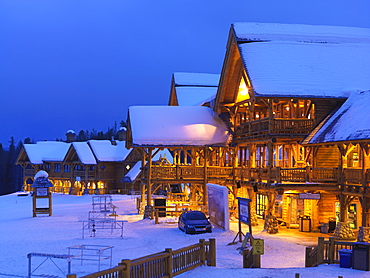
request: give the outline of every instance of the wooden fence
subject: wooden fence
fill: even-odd
[[[310,247],[306,247],[305,263],[305,267],[314,267],[324,263],[333,264],[339,264],[340,260],[339,255],[339,249],[348,249],[352,250],[353,242],[340,241],[336,241],[333,237],[328,238],[330,239],[325,241],[323,237],[318,237],[318,244],[315,248]]]
[[[209,241],[201,239],[199,243],[186,247],[177,250],[167,249],[163,252],[158,253],[139,258],[132,260],[122,260],[118,266],[81,277],[82,278],[145,278],[166,277],[170,278],[202,265],[216,266],[216,244],[215,239],[209,239]],[[77,277],[74,275],[69,275],[68,278]]]

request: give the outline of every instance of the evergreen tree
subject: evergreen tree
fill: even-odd
[[[3,147],[3,146],[0,142],[0,195],[6,194],[5,193],[5,184],[6,162],[7,154]]]

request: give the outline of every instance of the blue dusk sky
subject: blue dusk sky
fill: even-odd
[[[222,66],[230,25],[236,21],[349,26],[370,28],[370,2],[366,0],[316,0],[304,1],[270,0],[251,1],[245,0],[156,0],[0,0],[0,142],[6,147],[12,135],[17,142],[29,137],[35,141],[64,139],[67,129],[105,131],[122,120],[126,120],[128,107],[132,105],[167,105],[172,72],[220,73]]]

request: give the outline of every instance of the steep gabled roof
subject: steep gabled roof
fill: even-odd
[[[88,143],[92,150],[98,162],[120,162],[124,161],[129,154],[131,150],[127,149],[125,146],[125,142],[123,141],[116,141],[112,142],[108,140],[89,140]]]
[[[177,72],[172,75],[171,91],[170,92],[169,105],[187,106],[192,105],[199,106],[204,104],[214,99],[217,92],[217,88],[220,76],[219,74],[199,73],[193,73]]]
[[[33,164],[42,164],[45,162],[64,162],[66,158],[69,159],[74,159],[79,161],[83,164],[90,165],[94,165],[100,162],[123,162],[129,154],[131,150],[127,149],[124,141],[114,141],[113,143],[109,140],[90,140],[86,142],[78,142],[68,143],[57,141],[46,141],[38,142],[35,144],[24,144],[22,152],[18,158],[18,161],[28,159]]]
[[[258,43],[246,43],[239,46],[240,51],[243,62],[248,74],[255,96],[273,97],[275,96],[317,98],[347,98],[351,92],[356,92],[370,89],[370,79],[368,75],[370,71],[370,44],[358,44],[354,43],[338,44],[310,43],[288,42],[260,42]]]
[[[246,22],[240,22],[232,24],[232,28],[234,31],[235,36],[238,42],[275,41],[303,42],[310,43],[370,43],[370,36],[369,29],[365,28],[351,27],[336,26],[314,25],[294,24],[266,23]]]
[[[70,143],[68,143],[57,141],[42,141],[35,144],[24,144],[23,146],[26,153],[29,159],[32,164],[42,164],[45,162],[62,162],[70,146]]]
[[[218,116],[210,108],[202,106],[131,106],[129,109],[129,133],[132,138],[128,138],[132,146],[196,146],[219,145],[224,145],[228,140],[228,130],[226,126]]]
[[[97,162],[92,151],[87,142],[75,142],[71,143],[71,149],[73,147],[81,163],[87,165],[93,165],[97,164]]]
[[[177,86],[188,86],[209,87],[217,87],[218,85],[219,80],[220,76],[219,74],[201,73],[178,72],[177,72],[176,71],[173,75],[174,85]]]
[[[251,98],[260,97],[286,97],[317,98],[340,98],[345,99],[351,93],[370,89],[370,79],[365,77],[370,70],[370,29],[361,28],[330,26],[318,26],[294,24],[256,23],[236,23],[231,26],[224,63],[219,84],[218,92],[216,98],[215,109],[219,114],[221,104],[234,104],[237,97],[240,79],[244,78]]]
[[[370,91],[364,91],[366,92],[353,93],[339,109],[328,119],[325,122],[322,126],[313,132],[303,143],[306,144],[316,144],[336,142],[343,142],[365,140],[370,140],[370,117],[369,113],[370,101]]]
[[[176,90],[177,99],[179,107],[180,106],[200,106],[207,102],[208,102],[214,99],[216,95],[217,91],[217,87],[177,87]]]

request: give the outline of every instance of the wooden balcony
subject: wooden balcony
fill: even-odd
[[[306,186],[323,186],[329,188],[330,186],[335,187],[339,184],[340,177],[344,178],[344,184],[343,189],[349,193],[355,193],[368,192],[370,195],[370,168],[365,173],[360,169],[344,169],[343,174],[340,173],[338,168],[315,168],[311,167],[299,168],[282,168],[278,167],[272,168],[240,168],[209,166],[205,174],[204,167],[200,166],[195,167],[186,165],[180,165],[178,166],[153,166],[151,171],[152,175],[152,180],[158,180],[170,182],[178,182],[204,181],[206,176],[206,181],[221,179],[236,180],[265,183],[287,185],[292,184]],[[361,186],[364,180],[369,186],[368,190]],[[145,168],[144,174],[147,172]]]
[[[312,131],[313,127],[313,120],[309,119],[291,119],[275,118],[271,120],[267,118],[244,123],[240,125],[235,127],[235,140],[243,138],[252,137],[256,137],[268,134],[281,135],[288,134],[303,135],[307,135]]]

